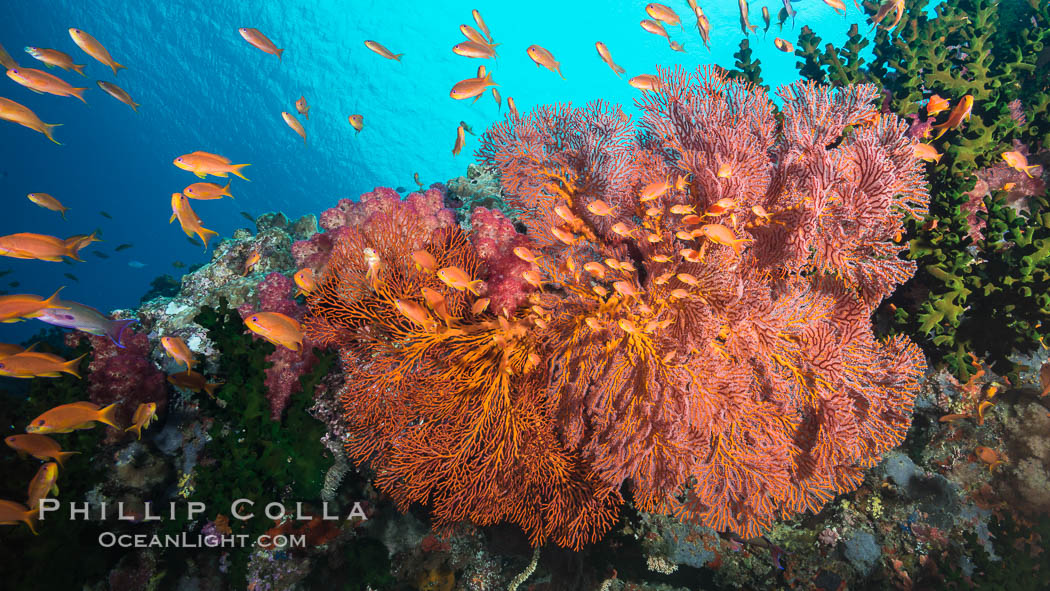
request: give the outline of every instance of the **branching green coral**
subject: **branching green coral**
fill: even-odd
[[[873,82],[887,90],[890,110],[903,117],[924,114],[923,102],[935,93],[955,104],[966,94],[974,97],[972,116],[962,127],[930,142],[944,155],[939,164],[930,164],[931,196],[930,217],[910,224],[908,256],[919,264],[919,272],[880,312],[889,319],[892,330],[909,334],[923,345],[931,362],[944,364],[963,380],[973,368],[968,359],[971,352],[991,362],[999,373],[1015,371],[1007,360],[1013,352],[1028,352],[1037,347],[1040,327],[1050,326],[1050,312],[1043,284],[1050,262],[1042,253],[1046,231],[1041,221],[1048,210],[1044,200],[1031,199],[1030,214],[1018,214],[995,200],[986,204],[991,233],[976,245],[969,236],[966,192],[974,189],[976,170],[1001,162],[1000,153],[1011,150],[1014,139],[1028,145],[1032,153],[1050,143],[1050,124],[1046,115],[1050,100],[1046,63],[1050,58],[1050,3],[1039,0],[1005,3],[988,0],[948,0],[937,5],[931,19],[928,0],[906,0],[906,16],[895,29],[879,27],[874,37],[873,62],[865,65],[858,55],[867,42],[854,26],[849,32],[849,40],[842,48],[826,45],[808,28],[803,28],[797,47],[800,72],[807,77],[841,84]],[[1018,100],[1028,122],[1021,127],[1009,104]],[[877,9],[877,2],[864,2],[870,15]]]

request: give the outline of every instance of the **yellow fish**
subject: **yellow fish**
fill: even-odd
[[[249,180],[242,174],[242,169],[251,164],[232,164],[230,160],[221,156],[201,151],[197,151],[177,157],[172,163],[180,169],[192,172],[203,179],[208,175],[227,177],[230,172],[245,180]]]
[[[193,366],[196,362],[193,354],[189,349],[185,342],[179,337],[165,336],[161,338],[161,344],[170,357],[186,365],[187,371],[191,370]]]
[[[49,493],[56,496],[60,493],[57,485],[58,469],[58,465],[54,462],[49,462],[42,465],[28,485],[27,498],[27,506],[31,509],[36,509],[41,499],[46,498]]]
[[[63,219],[67,219],[65,214],[69,208],[64,206],[61,202],[49,194],[43,193],[30,193],[26,195],[30,201],[39,206],[52,211],[57,211],[61,213]]]
[[[203,243],[206,251],[210,238],[219,234],[203,227],[200,219],[190,206],[187,197],[181,193],[172,193],[172,206],[173,214],[169,220],[169,224],[178,219],[183,230],[187,236],[197,235]]]
[[[299,323],[294,319],[283,314],[271,312],[257,312],[244,320],[246,326],[253,332],[276,346],[283,346],[294,351],[299,351],[302,346],[303,337]]]
[[[36,536],[37,533],[33,524],[37,511],[30,509],[19,503],[7,500],[0,500],[0,524],[9,525],[14,525],[20,522],[24,522]]]
[[[483,280],[472,280],[470,276],[460,268],[455,266],[441,268],[437,273],[438,278],[449,287],[458,291],[468,290],[476,296],[480,295],[479,289],[483,284]]]
[[[68,31],[71,37],[78,46],[86,53],[100,62],[112,68],[114,75],[116,75],[119,69],[126,69],[126,67],[116,62],[105,47],[89,34],[77,28],[70,28]]]
[[[77,367],[82,359],[87,355],[86,353],[75,359],[67,361],[56,355],[30,351],[23,352],[0,359],[0,375],[9,377],[22,378],[47,377],[52,378],[61,377],[61,373],[68,373],[78,378]]]
[[[141,430],[146,427],[156,419],[156,403],[151,402],[149,403],[140,403],[135,412],[132,418],[132,425],[125,429],[125,431],[134,431],[138,439],[141,439]]]
[[[1028,165],[1027,159],[1024,154],[1018,151],[1010,151],[1002,153],[1002,157],[1007,164],[1014,169],[1024,173],[1030,178],[1034,178],[1029,169],[1037,168],[1039,165]]]
[[[55,143],[61,145],[53,136],[53,128],[63,124],[48,124],[43,122],[33,111],[22,105],[12,100],[0,97],[0,118],[7,121],[18,124],[43,134],[50,140]]]
[[[56,407],[49,410],[32,420],[26,428],[26,432],[32,434],[67,433],[77,430],[94,428],[94,422],[100,422],[120,430],[116,422],[117,403],[111,404],[103,408],[93,403],[87,402],[75,402]]]
[[[19,294],[0,296],[0,322],[5,323],[18,322],[22,320],[43,316],[43,311],[49,309],[70,309],[60,304],[57,297],[62,288],[59,288],[53,295],[46,299],[30,294]]]
[[[294,131],[301,136],[304,142],[305,146],[307,142],[306,132],[302,124],[292,114],[285,111],[282,111],[281,115],[287,125]]]
[[[21,456],[28,454],[40,460],[54,460],[61,466],[70,456],[80,453],[76,451],[63,452],[60,445],[54,440],[46,435],[32,434],[22,434],[7,437],[4,442]]]

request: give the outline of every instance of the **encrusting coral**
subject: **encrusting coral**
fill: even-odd
[[[439,528],[466,518],[482,524],[506,520],[521,525],[533,542],[578,547],[603,535],[615,517],[622,484],[630,483],[635,505],[753,537],[779,518],[820,507],[836,493],[855,489],[865,469],[904,438],[925,360],[905,336],[876,341],[870,322],[873,309],[915,271],[894,241],[906,215],[923,216],[929,197],[903,121],[891,115],[875,121],[876,87],[864,84],[834,91],[808,82],[782,88],[783,124],[778,125],[767,93],[716,68],[690,74],[661,70],[662,90],[643,94],[641,125],[598,101],[584,109],[541,107],[525,118],[498,124],[483,135],[481,157],[500,172],[506,199],[528,228],[514,249],[530,291],[516,309],[487,309],[485,281],[500,271],[481,264],[473,234],[414,214],[408,202],[394,202],[341,236],[308,302],[304,331],[314,342],[340,348],[346,380],[344,393],[350,457],[375,469],[378,485],[404,507],[414,502],[431,504]],[[467,281],[446,280],[454,266]]]

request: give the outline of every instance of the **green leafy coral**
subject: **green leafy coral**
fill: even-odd
[[[204,399],[201,406],[205,414],[213,419],[208,441],[202,452],[204,459],[191,477],[192,487],[188,499],[203,502],[208,508],[222,508],[205,516],[213,520],[220,511],[225,512],[236,499],[249,499],[254,505],[242,508],[242,513],[253,512],[256,517],[243,521],[229,519],[235,534],[247,534],[253,539],[275,524],[261,514],[267,503],[278,502],[287,508],[294,508],[297,501],[318,502],[325,474],[333,460],[321,442],[326,426],[306,411],[314,403],[311,395],[318,383],[331,369],[335,360],[333,354],[321,354],[313,370],[301,377],[302,393],[292,397],[281,421],[272,420],[265,385],[266,356],[274,351],[274,346],[249,334],[238,313],[230,309],[223,298],[217,308],[204,307],[194,321],[207,330],[209,338],[220,353],[218,374],[226,383],[216,392],[214,400]],[[231,568],[232,580],[244,582],[252,547],[234,549]],[[183,527],[185,523],[172,523],[173,527]]]
[[[936,5],[931,17],[927,0],[906,0],[906,16],[895,30],[879,27],[873,38],[873,60],[866,64],[860,54],[870,42],[854,24],[843,47],[826,44],[807,27],[803,27],[797,46],[800,74],[815,80],[837,84],[872,82],[886,90],[890,110],[903,117],[923,113],[924,101],[935,93],[957,104],[966,94],[974,97],[972,116],[963,126],[930,143],[945,155],[938,164],[930,164],[931,201],[929,218],[910,223],[908,258],[917,261],[920,269],[911,282],[898,291],[882,310],[893,331],[906,332],[920,341],[932,362],[944,364],[963,380],[970,373],[969,353],[978,354],[1002,374],[1017,371],[1008,359],[1015,352],[1031,352],[1050,323],[1047,287],[1050,208],[1044,196],[1031,198],[1024,214],[1004,205],[1000,198],[986,199],[978,218],[989,224],[983,240],[973,241],[967,208],[978,170],[1000,162],[1000,154],[1011,149],[1013,140],[1027,145],[1032,153],[1050,146],[1050,124],[1045,114],[1050,103],[1047,67],[1050,32],[1050,4],[1040,0],[1004,3],[987,0],[951,0]],[[1020,125],[1008,105],[1018,100],[1028,123]],[[877,3],[865,2],[869,15],[876,11]]]

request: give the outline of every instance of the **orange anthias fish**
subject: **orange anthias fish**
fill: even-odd
[[[473,98],[477,101],[489,86],[496,86],[497,84],[492,81],[492,75],[489,71],[484,77],[466,79],[456,83],[450,92],[450,97],[457,100],[464,100],[469,98]]]
[[[15,61],[2,45],[0,43],[0,64],[6,69],[17,68],[18,64]]]
[[[266,53],[277,56],[281,62],[284,49],[277,48],[275,44],[264,34],[255,28],[241,28],[237,30],[240,34],[248,43]]]
[[[836,11],[841,11],[844,16],[846,13],[846,6],[842,0],[823,0],[824,3],[831,7]]]
[[[710,23],[703,11],[698,6],[694,6],[694,10],[697,21],[696,25],[699,33],[707,49],[710,50],[710,32],[711,28]]]
[[[509,111],[513,116],[515,120],[520,119],[520,115],[517,109],[516,104],[513,97],[508,97],[507,102]]]
[[[931,96],[926,105],[926,111],[927,117],[932,117],[947,109],[950,104],[948,100],[943,98],[936,94]]]
[[[786,53],[790,53],[794,52],[794,47],[792,43],[778,37],[774,39],[774,46],[781,51]]]
[[[885,27],[887,30],[895,28],[899,23],[904,13],[905,7],[905,0],[884,0],[877,13],[871,18],[872,30],[887,17],[891,10],[895,11],[895,19],[892,25]]]
[[[462,124],[457,127],[457,135],[452,152],[453,156],[457,156],[465,145],[465,139],[464,128]]]
[[[753,32],[757,30],[756,26],[750,24],[748,15],[749,11],[747,0],[738,0],[738,5],[740,16],[740,23],[742,31],[747,35],[749,32]]]
[[[40,70],[19,67],[7,70],[7,76],[19,84],[39,93],[46,93],[58,96],[74,96],[86,104],[83,93],[87,88],[76,88],[56,76]]]
[[[285,111],[282,111],[281,115],[287,125],[294,131],[301,136],[305,146],[307,142],[306,132],[303,126],[294,115]]]
[[[22,105],[14,101],[0,97],[0,119],[13,122],[43,134],[50,140],[55,143],[61,145],[52,135],[52,129],[63,124],[48,124],[41,121],[33,111]]]
[[[41,316],[44,310],[51,309],[70,309],[59,303],[58,295],[62,288],[59,288],[53,295],[46,299],[33,295],[25,294],[0,296],[0,322],[5,323],[17,322],[22,320]]]
[[[221,177],[227,177],[231,173],[247,181],[241,170],[251,164],[231,164],[230,160],[221,156],[201,151],[196,151],[177,157],[172,163],[180,169],[192,172],[202,179],[209,175]]]
[[[474,280],[465,272],[457,266],[441,268],[437,273],[438,278],[449,287],[458,291],[467,290],[476,296],[480,295],[480,289],[484,282],[480,279]]]
[[[453,53],[464,57],[482,59],[487,59],[499,56],[495,51],[494,46],[484,43],[479,43],[475,41],[464,41],[453,46]]]
[[[934,139],[939,139],[948,129],[957,127],[961,124],[963,120],[968,120],[971,115],[974,100],[972,95],[965,95],[952,111],[948,118],[944,123],[932,126],[932,129],[940,130]]]
[[[537,67],[542,66],[553,72],[557,72],[562,79],[565,79],[560,69],[560,62],[556,61],[550,51],[538,45],[532,45],[527,48],[527,55],[536,63]]]
[[[989,466],[989,470],[991,471],[998,466],[1005,463],[1002,457],[996,450],[983,446],[977,446],[974,451],[976,457]]]
[[[385,58],[395,60],[400,62],[401,58],[405,53],[401,53],[395,54],[379,43],[371,40],[366,40],[364,43],[367,48],[379,55]]]
[[[9,525],[14,525],[20,522],[25,523],[30,529],[35,536],[37,533],[34,527],[34,520],[37,514],[36,510],[28,508],[16,502],[7,500],[0,500],[0,524]]]
[[[84,65],[78,65],[74,63],[72,58],[67,54],[58,50],[41,48],[28,46],[24,49],[29,55],[45,64],[48,67],[57,67],[69,71],[75,71],[83,76],[86,76],[83,71]]]
[[[67,373],[80,378],[76,368],[86,354],[72,360],[67,361],[63,358],[53,354],[28,351],[23,352],[0,359],[0,375],[17,378],[28,378],[45,377],[54,378],[61,377],[61,373]]]
[[[283,346],[293,351],[299,351],[302,346],[303,337],[299,323],[294,319],[283,314],[271,312],[257,312],[244,320],[246,326],[253,332],[276,346]]]
[[[943,155],[936,150],[933,146],[923,143],[917,143],[914,147],[914,154],[916,158],[929,162],[939,162]]]
[[[426,251],[420,250],[418,251],[414,251],[411,256],[413,260],[415,268],[426,273],[433,273],[437,267],[437,262],[434,256]]]
[[[261,259],[261,253],[257,250],[253,250],[250,254],[248,258],[246,259],[242,276],[246,276],[255,269]]]
[[[604,43],[596,41],[595,46],[600,57],[615,73],[619,76],[625,73],[625,69],[614,62],[608,49]]]
[[[490,45],[487,38],[471,26],[464,24],[459,27],[460,32],[470,41],[481,44]]]
[[[125,431],[134,431],[138,439],[141,439],[141,430],[149,426],[156,418],[156,411],[157,407],[156,403],[151,402],[149,403],[140,403],[135,412],[132,418],[132,425],[125,429]]]
[[[493,40],[489,30],[480,13],[477,9],[472,10],[472,15],[476,24],[477,24],[479,28],[484,34],[489,43],[493,43]]]
[[[307,267],[299,270],[294,274],[293,279],[298,288],[297,293],[292,297],[296,297],[300,295],[307,295],[317,289],[317,285],[314,272],[312,268]]]
[[[56,407],[49,410],[32,420],[26,428],[26,432],[32,434],[67,433],[77,430],[94,428],[94,422],[100,422],[119,430],[115,416],[118,409],[116,403],[101,408],[92,402],[75,402]]]
[[[657,3],[649,3],[645,9],[647,14],[652,18],[665,24],[672,26],[682,26],[680,18],[674,10],[665,5]]]
[[[209,396],[214,396],[214,391],[225,383],[219,382],[214,383],[208,382],[202,374],[191,371],[173,374],[168,376],[167,381],[175,386],[198,392],[202,390],[206,392]]]
[[[67,219],[65,214],[69,208],[65,206],[58,200],[49,194],[43,193],[30,193],[26,195],[30,201],[39,206],[52,211],[57,211],[61,213],[63,219]]]
[[[116,62],[105,47],[89,34],[77,28],[69,28],[69,33],[74,42],[86,53],[100,62],[112,68],[114,75],[116,75],[119,69],[126,69],[126,67]]]
[[[301,97],[295,102],[295,106],[298,112],[302,115],[307,119],[309,119],[309,111],[310,107],[306,101],[305,96],[301,95]]]
[[[711,241],[717,244],[724,245],[732,247],[735,253],[739,255],[741,253],[740,244],[751,241],[750,239],[738,238],[734,235],[730,229],[723,225],[719,224],[708,224],[700,228],[699,232]]]
[[[501,96],[497,88],[492,88],[492,95],[494,99],[497,104],[497,110],[501,109],[502,104],[501,100]]]
[[[645,31],[655,35],[661,36],[670,41],[669,35],[661,23],[657,21],[649,19],[643,19],[640,23],[640,25]]]
[[[137,107],[141,105],[135,102],[125,90],[115,84],[104,81],[97,81],[98,86],[109,95],[126,104],[132,108],[137,113]]]
[[[206,251],[210,238],[219,234],[203,227],[200,219],[190,206],[187,197],[181,193],[172,193],[172,207],[173,213],[168,223],[170,223],[178,219],[184,233],[188,236],[197,235],[203,243]]]
[[[60,445],[53,439],[45,435],[35,434],[22,434],[7,437],[4,442],[21,456],[30,455],[41,460],[54,460],[61,466],[70,456],[81,453],[76,451],[63,452]]]
[[[20,233],[0,237],[0,256],[7,256],[12,258],[40,260],[54,262],[61,262],[65,256],[80,262],[78,251],[95,239],[93,234],[87,237],[79,236],[74,236],[64,240],[52,236],[30,233]]]
[[[165,336],[161,338],[161,344],[170,357],[186,365],[188,372],[192,367],[196,362],[192,353],[182,338],[169,336]]]
[[[1018,151],[1010,151],[1002,153],[1002,157],[1007,164],[1014,169],[1024,173],[1030,178],[1034,178],[1029,169],[1037,168],[1040,165],[1028,165],[1027,159],[1025,155]]]
[[[31,509],[36,509],[41,499],[46,498],[49,493],[56,496],[60,493],[57,485],[58,469],[58,465],[54,462],[47,462],[40,467],[28,486],[27,495],[27,506]]]
[[[425,309],[415,302],[398,299],[395,299],[395,306],[400,313],[405,317],[428,332],[434,332],[437,328],[437,322],[427,313]]]
[[[188,186],[183,190],[183,194],[192,199],[205,200],[209,200],[220,199],[224,196],[234,198],[229,190],[230,186],[229,181],[225,187],[215,183],[199,182]]]
[[[650,75],[644,74],[633,77],[629,80],[629,85],[640,90],[659,91],[663,86],[661,79],[655,75]]]
[[[355,129],[356,133],[360,133],[362,130],[364,125],[363,120],[363,116],[364,115],[360,114],[349,115],[348,120],[351,126]]]

